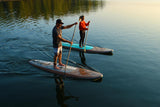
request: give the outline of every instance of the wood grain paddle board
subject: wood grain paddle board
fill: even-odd
[[[103,74],[100,73],[95,71],[85,69],[71,66],[67,65],[66,72],[65,71],[65,66],[61,66],[57,65],[59,68],[60,66],[60,70],[54,69],[53,64],[53,62],[46,61],[40,60],[30,60],[29,63],[34,66],[38,68],[46,71],[52,73],[65,76],[68,77],[80,79],[92,79],[90,80],[95,79],[99,79],[103,77]]]

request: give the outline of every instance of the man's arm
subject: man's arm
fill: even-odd
[[[63,38],[59,35],[58,36],[58,37],[61,41],[71,43],[69,44],[73,44],[74,43]]]
[[[72,27],[74,25],[79,24],[76,22],[70,25],[64,26],[63,29],[67,29]]]

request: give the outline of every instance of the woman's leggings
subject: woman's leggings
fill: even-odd
[[[80,30],[80,35],[79,46],[83,46],[84,44],[85,32],[85,30]]]

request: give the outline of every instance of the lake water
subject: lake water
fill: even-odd
[[[60,1],[52,0],[0,0],[0,107],[57,107],[61,106],[63,107],[67,106],[72,107],[160,107],[160,88],[159,84],[160,80],[160,29],[160,0],[111,0],[107,1],[101,0],[58,0]],[[70,60],[75,63],[70,62],[69,65],[76,66],[79,64],[92,68],[104,75],[103,79],[99,82],[95,82],[83,80],[64,79],[64,86],[56,84],[54,75],[31,66],[28,62],[31,59],[38,59],[52,61],[53,53],[51,32],[57,18],[61,18],[66,25],[78,22],[79,15],[85,15],[85,21],[91,21],[88,34],[87,44],[106,48],[115,49],[112,56],[107,55],[91,54],[84,53],[84,57],[80,57],[79,51],[71,51]],[[63,37],[66,39],[71,40],[74,31],[74,27],[63,31]],[[63,63],[65,63],[69,51],[63,48]],[[79,39],[79,32],[77,27],[74,40],[74,43],[78,43]]]

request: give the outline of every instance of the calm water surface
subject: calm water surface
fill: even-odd
[[[156,0],[145,0],[138,1],[128,0],[128,2],[124,0],[112,0],[108,1],[96,0],[62,0],[58,1],[54,0],[18,0],[6,1],[0,0],[0,106],[3,107],[50,107],[68,106],[73,107],[148,107],[159,107],[160,103],[160,84],[159,86],[160,78],[160,47],[160,29],[160,1]],[[75,51],[71,52],[70,60],[73,62],[68,65],[79,66],[76,63],[89,67],[103,73],[104,76],[101,82],[95,82],[79,80],[75,80],[66,78],[64,81],[64,88],[60,85],[56,84],[54,75],[43,71],[32,66],[27,62],[31,59],[38,59],[52,61],[53,53],[51,32],[57,18],[61,18],[66,25],[71,24],[77,21],[80,15],[85,15],[86,21],[91,21],[90,27],[87,40],[88,44],[101,47],[114,49],[114,53],[112,56],[93,54],[87,54],[85,53],[83,57],[80,57],[79,52]],[[66,39],[71,40],[74,28],[74,27],[63,31],[63,37]],[[68,50],[63,49],[63,62],[65,63],[68,54]],[[77,26],[74,43],[78,43],[79,39],[79,32]]]

